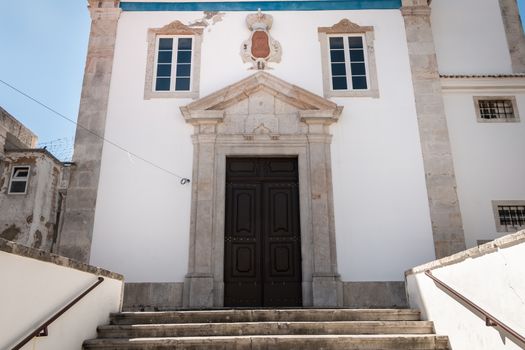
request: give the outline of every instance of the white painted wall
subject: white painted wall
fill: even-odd
[[[498,0],[434,0],[431,5],[432,9],[431,15],[432,27],[437,54],[439,70],[441,74],[481,74],[512,73],[511,60]]]
[[[403,270],[434,258],[433,245],[407,48],[403,20],[399,10],[377,10],[369,11],[268,12],[275,17],[271,35],[283,45],[283,60],[269,73],[322,96],[321,56],[317,28],[321,26],[331,26],[345,17],[361,25],[375,26],[377,68],[381,98],[334,98],[345,110],[338,124],[333,127],[333,173],[339,270],[344,280],[402,280]],[[105,145],[103,155],[90,263],[122,272],[130,282],[181,282],[187,271],[191,186],[179,186],[179,180],[134,158],[110,145]],[[161,27],[177,19],[185,24],[203,17],[202,12],[123,12],[119,22],[105,136],[110,140],[182,176],[192,177],[192,128],[184,123],[178,107],[192,102],[187,99],[143,99],[147,48],[146,37],[147,29]],[[252,74],[242,62],[239,53],[241,44],[250,34],[245,24],[246,12],[228,12],[222,21],[204,30],[200,84],[202,97]]]
[[[525,266],[522,261],[525,254],[525,242],[521,244],[506,248],[501,248],[495,252],[473,258],[451,265],[433,270],[434,275],[522,335],[525,334],[525,304],[524,300],[525,290]],[[522,349],[508,338],[501,336],[496,329],[485,326],[485,320],[476,316],[436,286],[434,282],[423,273],[407,275],[407,290],[410,306],[421,310],[423,319],[433,321],[437,334],[448,335],[453,350],[479,350]]]
[[[2,284],[0,290],[0,300],[2,300],[2,309],[0,313],[0,349],[9,349],[21,340],[42,323],[98,280],[97,276],[85,272],[0,251],[0,275],[2,279]],[[109,312],[116,312],[120,310],[123,281],[107,278],[89,294],[54,322],[49,328],[49,336],[36,338],[25,345],[22,349],[45,350],[81,350],[81,345],[84,340],[96,337],[96,329],[98,325],[109,324]]]
[[[466,90],[451,90],[445,86],[444,95],[445,106],[458,187],[458,194],[465,232],[467,247],[474,247],[478,240],[492,240],[505,234],[496,230],[496,223],[492,207],[492,200],[525,200],[525,124],[523,120],[525,116],[525,79],[511,79],[509,85],[522,86],[520,90],[513,88],[498,88],[497,84],[502,81],[489,81]],[[518,110],[521,114],[521,123],[477,123],[473,96],[516,96]],[[475,83],[464,81],[461,85],[467,87]],[[451,85],[444,80],[444,84]]]

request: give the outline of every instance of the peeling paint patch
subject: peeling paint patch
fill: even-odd
[[[42,233],[38,230],[36,230],[34,236],[34,240],[33,247],[37,249],[41,247],[42,243]]]
[[[0,237],[8,240],[13,241],[17,239],[21,231],[20,228],[19,228],[13,224],[3,231],[0,235]]]
[[[207,27],[212,26],[221,21],[222,21],[223,18],[225,14],[217,11],[204,11],[204,16],[201,18],[191,22],[187,25],[190,27]],[[211,28],[208,28],[208,31],[211,31]]]
[[[26,220],[27,224],[31,224],[33,221],[33,217],[34,216],[31,215],[27,216]]]

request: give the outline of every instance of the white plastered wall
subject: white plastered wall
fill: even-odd
[[[525,121],[525,79],[510,78],[512,80],[494,79],[483,84],[469,82],[455,83],[465,87],[461,90],[452,90],[448,79],[444,80],[444,100],[455,168],[459,199],[467,246],[472,247],[476,245],[478,240],[492,240],[508,233],[497,232],[495,218],[492,205],[492,200],[525,200]],[[481,123],[477,121],[473,96],[515,96],[520,117],[520,123]],[[497,87],[503,81],[510,85],[522,87],[518,89]]]
[[[499,0],[434,0],[432,4],[431,20],[438,61],[439,70],[441,74],[489,74],[512,73],[511,60],[504,27],[499,5]]]
[[[22,339],[97,281],[96,275],[66,267],[0,251],[0,276],[2,276],[2,285],[0,289],[0,299],[2,303],[2,309],[0,313],[0,349],[10,349]],[[56,350],[70,350],[81,349],[83,341],[87,339],[96,338],[96,328],[100,325],[108,324],[110,312],[118,312],[120,309],[123,281],[106,277],[101,284],[48,327],[49,336],[34,338],[21,349]]]
[[[412,85],[403,20],[399,10],[267,12],[275,17],[270,34],[281,43],[283,50],[282,63],[274,64],[269,73],[319,95],[323,94],[321,58],[317,27],[331,26],[345,17],[360,25],[375,27],[375,52],[381,98],[338,98],[332,100],[345,107],[340,121],[332,127],[333,138],[332,153],[336,228],[339,269],[343,280],[402,280],[403,270],[434,258],[433,245]],[[106,144],[103,153],[91,257],[91,263],[122,272],[130,282],[181,282],[187,271],[191,185],[181,186],[178,179]],[[177,19],[186,24],[203,17],[203,12],[123,12],[119,21],[105,137],[125,148],[181,176],[192,177],[192,128],[184,123],[178,107],[192,102],[187,99],[143,99],[147,46],[146,37],[147,29],[161,27]],[[250,34],[245,24],[246,12],[227,12],[221,21],[204,30],[202,48],[200,98],[254,73],[240,60],[240,45]]]

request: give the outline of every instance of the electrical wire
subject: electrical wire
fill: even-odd
[[[56,115],[69,122],[86,131],[96,137],[111,145],[124,152],[154,167],[179,179],[180,179],[180,184],[184,185],[191,182],[190,179],[181,176],[138,155],[135,153],[126,149],[113,141],[109,140],[102,136],[85,127],[77,122],[36,99],[12,85],[0,79],[0,83],[1,83],[20,94]]]

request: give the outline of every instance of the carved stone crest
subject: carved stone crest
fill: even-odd
[[[282,52],[280,43],[270,36],[269,31],[273,22],[273,17],[267,14],[263,14],[259,9],[259,12],[255,14],[251,14],[247,16],[246,21],[248,27],[252,32],[249,39],[243,42],[241,49],[241,56],[244,63],[251,62],[253,65],[252,69],[262,70],[269,69],[268,64],[270,62],[280,63]]]

